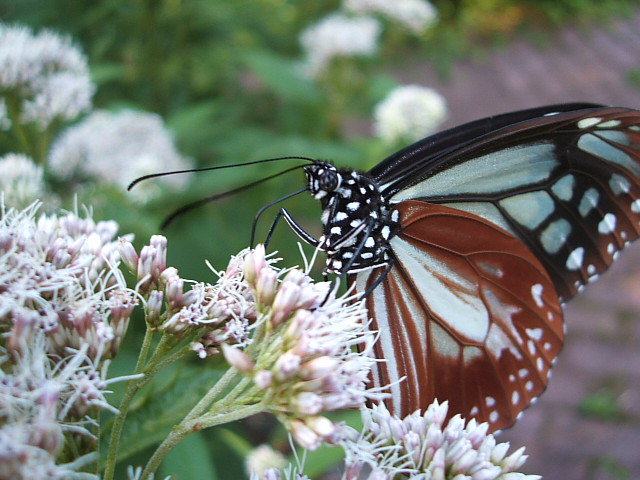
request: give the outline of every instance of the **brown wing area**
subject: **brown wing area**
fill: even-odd
[[[434,399],[450,401],[450,413],[489,422],[492,431],[510,426],[522,410],[545,389],[550,369],[563,343],[563,321],[557,293],[545,269],[521,241],[494,224],[475,215],[444,206],[418,201],[406,201],[399,204],[402,232],[391,241],[396,264],[367,299],[367,305],[380,335],[375,354],[386,361],[379,364],[373,378],[378,385],[392,384],[389,406],[395,413],[403,416],[418,409],[424,410]],[[382,268],[356,274],[357,287],[362,292],[382,275]]]

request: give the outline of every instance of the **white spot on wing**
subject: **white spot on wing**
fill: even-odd
[[[640,199],[635,199],[631,204],[631,211],[634,213],[640,213]]]
[[[585,251],[583,247],[578,247],[571,252],[568,257],[566,263],[566,268],[571,271],[577,270],[581,268],[583,263]]]
[[[531,288],[531,294],[537,306],[541,308],[544,306],[544,301],[543,303],[542,297],[543,289],[544,291],[543,285],[539,284],[534,284]]]
[[[579,121],[577,123],[578,128],[583,129],[588,128],[597,124],[601,121],[601,118],[595,117],[589,117],[591,118],[586,118],[582,119]]]
[[[527,327],[526,331],[527,335],[531,338],[537,341],[541,340],[543,334],[543,330],[540,328],[536,328],[532,329]]]
[[[609,185],[614,194],[618,196],[624,193],[627,194],[630,192],[631,187],[629,181],[624,177],[616,173],[613,173],[609,181]]]
[[[360,202],[355,201],[347,204],[346,207],[348,210],[352,211],[352,212],[357,210],[360,206]]]
[[[551,188],[552,192],[561,200],[568,201],[572,198],[575,185],[575,177],[572,175],[565,175],[556,182]]]
[[[611,128],[619,126],[621,122],[622,121],[615,119],[600,123],[597,127],[598,128]]]
[[[598,231],[602,234],[612,234],[615,230],[617,220],[615,215],[611,213],[606,213],[598,225]]]
[[[512,394],[512,405],[516,406],[519,402],[519,393],[518,391],[514,391]]]
[[[579,212],[582,217],[586,217],[598,204],[599,198],[599,192],[593,188],[589,188],[584,194],[580,202],[579,207]]]
[[[545,251],[551,254],[557,253],[564,245],[571,231],[571,224],[565,219],[559,219],[550,223],[541,233],[540,238],[541,243]]]

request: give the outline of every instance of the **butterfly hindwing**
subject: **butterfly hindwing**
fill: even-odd
[[[449,400],[453,411],[491,423],[492,430],[509,426],[522,409],[545,388],[550,368],[561,347],[563,335],[562,316],[556,292],[544,268],[520,241],[504,230],[477,216],[446,207],[417,201],[405,201],[399,207],[403,231],[391,241],[396,262],[381,286],[368,297],[367,304],[380,332],[377,355],[388,360],[378,367],[379,384],[393,383],[393,411],[407,414],[417,409],[425,409],[435,398]],[[363,289],[375,282],[382,269],[357,274],[357,288]]]

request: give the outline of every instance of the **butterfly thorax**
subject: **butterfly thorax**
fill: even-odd
[[[321,202],[323,231],[319,241],[319,248],[327,253],[326,273],[351,273],[388,264],[390,260],[389,253],[389,239],[399,231],[398,212],[392,209],[388,201],[380,191],[375,181],[364,174],[348,169],[337,169],[331,164],[319,162],[305,169],[309,189],[313,196]]]

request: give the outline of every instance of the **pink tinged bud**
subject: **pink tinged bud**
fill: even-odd
[[[263,269],[257,278],[256,283],[256,295],[258,303],[262,305],[270,305],[273,301],[274,297],[276,294],[278,284],[277,273],[271,269]]]
[[[406,451],[410,456],[415,466],[419,466],[421,459],[421,438],[416,432],[410,431],[403,437],[403,444]]]
[[[508,472],[512,472],[520,468],[525,462],[529,455],[524,455],[525,448],[521,447],[505,459],[502,465],[504,471]]]
[[[340,362],[337,358],[328,356],[320,356],[322,357],[317,357],[305,363],[301,367],[301,371],[303,380],[320,379],[335,373],[338,369],[340,365]]]
[[[147,323],[151,325],[155,325],[158,321],[160,316],[163,304],[163,299],[164,295],[163,292],[156,290],[152,290],[147,301],[146,312],[147,320],[146,318]]]
[[[471,480],[494,480],[500,476],[502,472],[502,470],[499,466],[495,466],[491,465],[483,468],[475,472],[471,476]]]
[[[166,285],[165,290],[168,306],[173,310],[185,305],[184,300],[184,280],[178,276],[176,270],[176,274],[171,276],[167,275],[166,278]]]
[[[252,372],[254,368],[254,364],[252,360],[242,351],[239,348],[227,345],[228,344],[222,344],[221,346],[223,354],[225,358],[230,365],[235,368],[240,372],[244,374],[248,374]]]
[[[475,464],[479,454],[477,450],[470,449],[463,453],[463,454],[458,460],[454,462],[450,470],[452,474],[466,474],[471,468]]]
[[[254,382],[258,388],[262,390],[266,390],[271,387],[273,381],[273,377],[272,373],[266,370],[259,370],[254,376]]]
[[[121,237],[119,240],[118,248],[120,256],[126,267],[132,272],[136,272],[138,263],[138,255],[133,246],[132,243]]]
[[[289,282],[285,280],[280,287],[273,302],[273,312],[271,321],[275,329],[288,318],[296,307],[300,296],[300,286],[292,282]]]
[[[332,421],[325,417],[317,415],[306,418],[305,423],[310,428],[317,434],[324,439],[329,440],[334,437],[338,430],[336,426]]]
[[[281,475],[280,470],[274,467],[272,467],[265,470],[263,476],[263,480],[281,480]]]
[[[250,285],[254,286],[257,279],[260,275],[263,269],[267,267],[267,263],[265,257],[265,252],[264,245],[260,244],[255,247],[256,248],[244,257],[244,275],[245,279]]]
[[[431,480],[446,480],[445,467],[445,452],[443,448],[438,448],[434,453],[431,463],[431,469],[432,475]]]
[[[321,437],[312,429],[307,426],[300,420],[292,420],[289,425],[289,430],[298,444],[304,448],[311,450],[314,450],[320,446],[321,442]]]
[[[281,382],[287,381],[299,372],[301,357],[290,352],[284,352],[275,363],[273,370],[274,377],[276,381]]]
[[[320,396],[311,392],[303,392],[293,397],[292,404],[293,410],[297,413],[303,416],[312,415],[316,415],[322,411],[323,407],[323,402]]]
[[[510,446],[509,442],[505,442],[499,444],[494,447],[491,453],[491,462],[495,464],[499,464],[504,458]]]
[[[157,257],[155,261],[155,265],[158,271],[158,276],[166,267],[167,241],[166,237],[159,235],[153,235],[150,240],[150,245],[156,249],[157,253]]]

